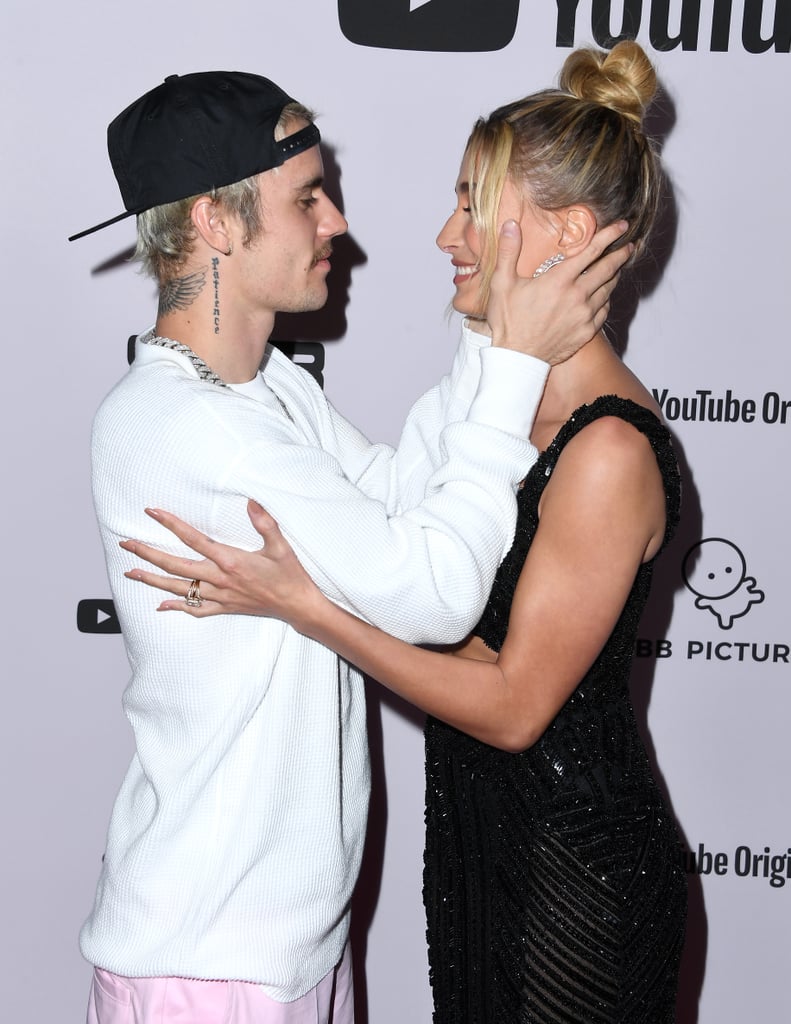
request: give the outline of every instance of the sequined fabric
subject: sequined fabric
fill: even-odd
[[[427,791],[424,890],[436,1024],[672,1024],[686,907],[686,885],[675,826],[652,776],[628,695],[628,679],[637,626],[649,592],[652,564],[641,566],[623,612],[599,657],[540,740],[523,754],[507,754],[429,718],[426,728]],[[519,515],[514,545],[498,572],[490,601],[475,632],[495,651],[503,645],[514,588],[538,524],[538,501],[564,446],[582,427],[602,416],[615,415],[632,424],[649,439],[664,480],[667,511],[666,544],[679,521],[680,479],[668,432],[650,412],[629,401],[607,395],[576,411],[534,466],[518,496]]]

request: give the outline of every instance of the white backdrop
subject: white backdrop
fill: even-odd
[[[3,785],[2,902],[4,1021],[67,1024],[83,1020],[89,972],[77,950],[77,932],[92,900],[108,815],[131,748],[119,698],[129,672],[119,635],[101,632],[102,612],[81,606],[93,633],[77,629],[77,605],[110,597],[89,489],[88,432],[95,407],[126,367],[126,338],[154,319],[154,288],[124,262],[134,234],[130,220],[70,246],[65,237],[122,209],[105,151],[105,126],[126,104],[169,74],[221,68],[263,72],[320,112],[330,175],[352,228],[332,275],[333,301],[319,320],[281,325],[279,337],[325,343],[325,387],[332,400],[374,438],[394,441],[410,400],[445,371],[458,327],[445,318],[451,269],[432,241],[448,212],[462,144],[476,115],[552,82],[571,43],[588,43],[631,26],[658,66],[665,94],[653,124],[661,136],[673,190],[655,266],[643,272],[645,295],[637,305],[625,294],[616,325],[628,361],[663,403],[684,464],[686,501],[682,533],[664,559],[638,651],[634,697],[690,852],[691,916],[680,1020],[708,1024],[787,1020],[791,839],[787,792],[790,713],[788,483],[791,392],[787,245],[791,220],[787,201],[790,0],[737,0],[731,7],[722,0],[522,0],[485,0],[357,0],[342,4],[344,36],[335,2],[142,1],[126,7],[97,0],[40,6],[9,0],[4,13],[2,193],[6,226],[3,435],[5,456],[3,633],[5,655],[0,776]],[[422,829],[422,741],[418,717],[372,689],[371,720],[376,778],[371,836],[355,922],[362,1000],[372,1024],[430,1020],[420,888]],[[473,47],[492,30],[492,52],[434,52],[409,45]],[[402,50],[361,45],[371,31],[396,41]]]

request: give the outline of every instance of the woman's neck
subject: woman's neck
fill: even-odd
[[[552,367],[537,415],[531,439],[539,450],[544,450],[551,442],[560,428],[578,408],[605,394],[616,394],[652,408],[654,404],[647,391],[616,354],[603,333],[599,332],[592,340],[567,361]]]

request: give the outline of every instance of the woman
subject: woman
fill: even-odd
[[[160,606],[200,615],[235,612],[276,615],[346,658],[428,713],[425,896],[436,1022],[535,1022],[653,1024],[672,1021],[686,901],[677,834],[651,773],[628,697],[628,675],[638,621],[647,597],[654,559],[674,531],[681,491],[670,439],[651,397],[599,333],[577,355],[552,369],[531,438],[542,454],[519,492],[519,518],[514,546],[499,570],[490,601],[474,634],[450,654],[413,648],[375,629],[327,601],[305,575],[273,520],[260,508],[250,510],[266,548],[254,554],[224,549],[164,512],[156,516],[196,551],[213,559],[198,566],[131,542],[125,546],[169,572],[201,579],[202,607],[167,600]],[[472,318],[484,318],[499,231],[510,218],[519,223],[524,241],[517,272],[541,274],[584,249],[598,226],[624,218],[630,226],[620,242],[642,247],[651,229],[660,189],[660,170],[640,123],[656,88],[655,72],[639,45],[625,41],[608,54],[578,50],[565,61],[559,87],[501,108],[476,124],[467,145],[457,186],[457,205],[437,241],[453,257],[456,310]],[[128,575],[183,597],[186,583],[135,570]]]

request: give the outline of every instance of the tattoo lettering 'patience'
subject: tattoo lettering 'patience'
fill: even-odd
[[[170,313],[175,310],[186,310],[197,297],[205,285],[206,272],[205,268],[180,278],[176,278],[166,283],[160,291],[159,306],[159,315]]]
[[[212,257],[212,274],[214,290],[213,321],[215,334],[219,334],[220,328],[219,285],[219,257]]]

